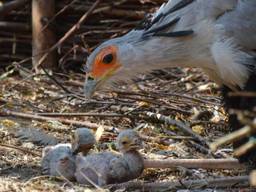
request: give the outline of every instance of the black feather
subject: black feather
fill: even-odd
[[[194,1],[195,0],[183,0],[181,1],[175,5],[168,11],[164,14],[165,16],[172,13],[185,7]]]
[[[153,28],[145,32],[143,35],[148,35],[146,34],[152,33],[159,32],[168,28],[172,26],[177,23],[180,19],[178,16],[177,18],[176,18],[165,24],[155,28]]]
[[[151,21],[151,23],[150,27],[154,25],[156,23],[162,18],[165,16],[163,13],[161,13]]]
[[[194,33],[194,31],[192,30],[187,30],[185,31],[178,31],[174,32],[162,33],[157,33],[153,34],[153,36],[164,37],[182,37],[190,35]]]
[[[161,13],[156,16],[156,17],[152,19],[152,15],[147,15],[140,24],[135,28],[141,30],[143,30],[141,29],[147,30],[151,28],[151,27],[162,19],[166,17],[168,15],[185,7],[194,1],[195,0],[181,0],[180,2],[176,4],[165,13]],[[148,33],[150,32],[145,32]]]

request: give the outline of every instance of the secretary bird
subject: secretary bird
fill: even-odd
[[[158,11],[149,18],[145,19],[141,26],[132,30],[124,36],[109,40],[102,44],[92,52],[87,61],[86,68],[87,76],[84,89],[86,97],[89,97],[106,82],[131,79],[139,73],[144,73],[156,69],[161,69],[169,67],[193,67],[202,68],[209,76],[213,80],[223,87],[222,91],[227,109],[247,109],[251,110],[256,104],[256,98],[234,97],[229,97],[229,92],[234,91],[256,91],[256,0],[170,0],[161,6]],[[256,151],[252,149],[240,157],[240,161],[249,161],[256,162]],[[229,119],[231,130],[237,130],[242,127],[235,114],[230,114]],[[234,143],[234,147],[237,148],[251,139],[253,139],[253,135]]]

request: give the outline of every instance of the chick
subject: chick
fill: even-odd
[[[118,154],[109,152],[104,152],[96,154],[89,155],[85,157],[81,156],[76,156],[76,169],[75,176],[77,181],[82,184],[95,184],[101,186],[109,184],[125,182],[136,178],[140,176],[144,169],[143,158],[137,150],[142,146],[142,141],[139,136],[135,131],[131,130],[125,130],[120,133],[117,138],[116,143],[117,147],[122,154]]]
[[[75,130],[72,146],[72,150],[74,154],[76,154],[80,152],[84,155],[87,155],[90,149],[92,149],[96,143],[96,142],[95,138],[90,129],[84,128],[79,128]]]
[[[43,152],[41,164],[43,174],[45,174],[53,176],[61,176],[69,180],[73,180],[75,179],[74,175],[75,169],[75,156],[72,152],[71,148],[71,144],[58,144],[54,146],[48,146],[43,149]]]
[[[74,174],[76,169],[75,160],[76,155],[80,152],[84,155],[86,155],[96,142],[94,136],[90,130],[86,128],[80,128],[75,131],[74,137],[74,141],[70,144],[58,144],[54,146],[48,146],[43,149],[43,153],[42,157],[41,166],[44,174],[47,174],[53,176],[62,176],[69,180],[74,180],[75,178]]]

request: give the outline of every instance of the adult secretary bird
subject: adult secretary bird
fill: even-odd
[[[164,3],[152,17],[145,20],[141,26],[131,31],[124,36],[107,41],[94,50],[87,60],[87,76],[85,84],[85,94],[89,97],[106,82],[112,82],[131,78],[137,74],[151,70],[177,66],[184,67],[200,67],[208,74],[211,79],[223,86],[223,93],[227,108],[244,109],[250,109],[256,105],[256,99],[251,99],[239,97],[233,98],[228,98],[228,92],[237,90],[256,91],[256,0],[169,0],[165,5]],[[230,115],[230,123],[233,130],[239,129],[242,125],[237,120],[235,115]],[[252,151],[241,157],[241,160],[252,160],[256,162],[256,151]],[[235,143],[235,148],[248,141],[248,138]]]

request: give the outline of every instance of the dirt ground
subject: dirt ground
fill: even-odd
[[[151,74],[140,76],[132,82],[118,84],[112,91],[97,92],[94,98],[89,101],[84,99],[81,95],[83,91],[83,75],[77,74],[57,74],[53,77],[70,91],[67,92],[46,75],[33,75],[20,71],[11,75],[2,75],[0,87],[1,91],[0,100],[1,105],[0,132],[1,141],[0,148],[0,191],[95,191],[94,189],[65,181],[63,178],[56,178],[42,175],[40,168],[41,153],[43,147],[30,141],[21,140],[15,136],[17,131],[22,128],[34,128],[41,129],[57,138],[62,142],[71,142],[73,130],[87,122],[96,124],[95,132],[105,126],[113,128],[101,131],[100,140],[94,150],[96,152],[106,150],[115,150],[114,141],[117,134],[116,130],[127,129],[135,129],[144,137],[145,148],[141,152],[145,157],[155,159],[225,158],[232,157],[232,147],[228,145],[214,153],[195,140],[193,136],[184,134],[178,127],[156,119],[148,115],[149,112],[166,116],[174,121],[181,121],[190,126],[196,135],[201,135],[205,142],[209,143],[228,133],[227,118],[221,102],[218,85],[211,83],[201,71],[194,69],[182,69],[176,68],[162,71],[156,71]],[[143,174],[138,180],[146,182],[171,181],[183,179],[187,180],[208,179],[231,176],[246,175],[246,170],[219,170],[189,169],[179,167],[167,169],[146,169]],[[43,116],[39,113],[78,113],[68,116],[59,116],[47,121],[40,120],[28,114]],[[235,185],[224,189],[218,190],[218,185],[210,190],[206,190],[207,184],[199,189],[199,191],[255,191],[251,189],[241,189]],[[192,191],[189,186],[183,186],[181,191]],[[73,120],[77,123],[70,124],[61,120]],[[89,114],[79,116],[80,112]],[[100,191],[107,191],[102,189],[96,189]],[[123,189],[118,191],[127,191]],[[179,191],[175,190],[166,191]]]

